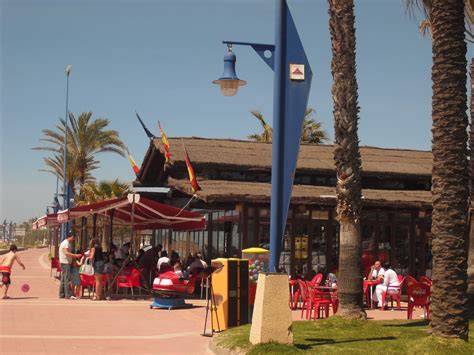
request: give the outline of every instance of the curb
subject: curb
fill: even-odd
[[[228,349],[220,346],[216,344],[216,339],[214,336],[211,341],[209,343],[209,349],[213,354],[220,355],[245,355],[246,353],[243,349],[239,348],[233,349]]]

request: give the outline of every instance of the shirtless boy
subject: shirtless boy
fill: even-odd
[[[8,299],[10,298],[7,294],[9,286],[11,282],[10,278],[11,270],[15,260],[25,271],[25,265],[21,261],[16,253],[17,251],[17,246],[13,244],[10,247],[10,252],[0,257],[0,274],[1,278],[0,283],[0,287],[6,286],[5,287],[3,299]]]

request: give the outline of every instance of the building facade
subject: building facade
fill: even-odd
[[[173,232],[165,230],[156,231],[157,241],[169,250],[173,249],[184,255],[196,251],[202,252],[206,259],[239,256],[242,249],[255,246],[269,248],[271,181],[271,144],[223,139],[174,138],[169,139],[173,164],[166,166],[161,142],[158,138],[151,142],[134,185],[142,187],[166,187],[170,189],[165,202],[180,207],[186,206],[205,215],[207,220],[207,229],[199,231]],[[376,260],[389,261],[397,272],[417,276],[431,273],[431,195],[430,191],[432,156],[431,152],[423,151],[361,147],[362,167],[363,207],[361,225],[363,250],[362,263],[367,268]],[[301,144],[284,241],[284,249],[280,258],[280,267],[291,275],[337,270],[339,246],[339,227],[335,213],[336,199],[335,190],[336,180],[332,145],[309,145]],[[187,150],[201,189],[193,198],[184,160],[183,144]]]

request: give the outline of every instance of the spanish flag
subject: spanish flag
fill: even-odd
[[[166,135],[161,126],[160,121],[158,121],[158,125],[160,130],[160,133],[162,141],[165,151],[165,157],[166,161],[165,162],[166,164],[170,164],[171,162],[171,158],[169,141],[167,139]]]
[[[194,194],[201,189],[198,183],[193,169],[190,162],[188,153],[186,149],[183,144],[183,146],[185,155],[185,162],[187,167],[189,178],[191,185],[193,194]]]
[[[130,153],[127,147],[127,150],[128,158],[131,164],[133,171],[137,176],[140,170],[140,169],[137,165]]]

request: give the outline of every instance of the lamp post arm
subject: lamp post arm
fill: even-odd
[[[252,47],[255,51],[268,66],[273,70],[274,70],[274,63],[275,45],[269,44],[262,44],[249,42],[227,41],[223,41],[224,44],[231,45],[241,45],[248,46]],[[271,52],[271,56],[266,58],[265,54],[266,50]]]

